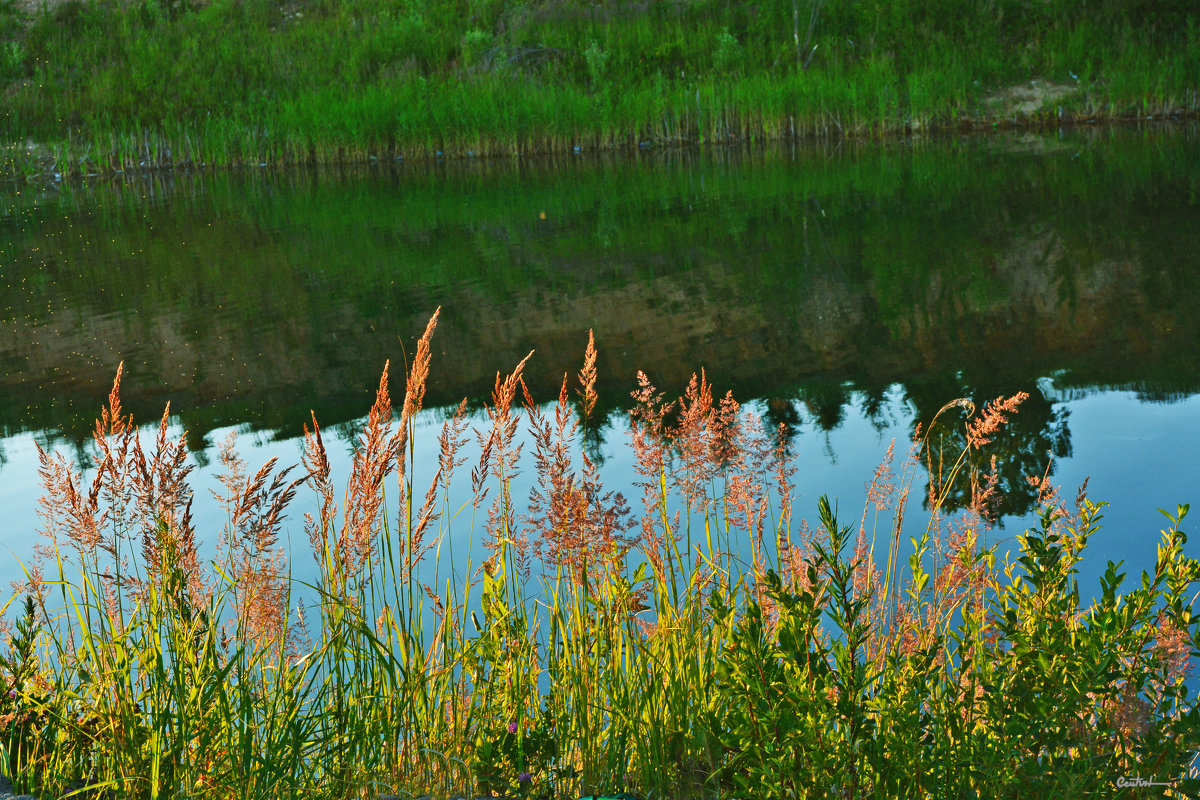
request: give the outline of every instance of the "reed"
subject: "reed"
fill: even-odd
[[[121,369],[94,433],[96,466],[87,476],[63,458],[41,453],[43,527],[25,586],[9,602],[0,675],[0,741],[3,769],[21,790],[51,795],[90,790],[107,797],[364,797],[464,792],[554,799],[608,791],[655,797],[960,796],[1073,796],[1118,791],[1134,775],[1175,781],[1167,794],[1183,796],[1196,788],[1189,770],[1200,736],[1188,680],[1200,633],[1190,609],[1200,564],[1183,553],[1185,505],[1171,515],[1156,564],[1125,592],[1120,565],[1110,565],[1097,598],[1084,602],[1074,578],[1080,555],[1099,527],[1102,507],[1082,493],[1068,505],[1042,479],[1040,526],[1021,535],[1011,561],[988,538],[999,484],[975,464],[1020,410],[1022,394],[975,407],[953,400],[927,421],[898,465],[891,451],[873,479],[857,526],[822,498],[814,524],[796,523],[787,441],[698,375],[673,402],[639,373],[630,424],[640,503],[606,490],[583,441],[598,401],[595,342],[590,336],[577,380],[564,376],[556,402],[540,405],[522,379],[532,353],[496,381],[470,467],[461,450],[472,433],[465,402],[443,423],[437,453],[419,453],[413,435],[432,361],[435,312],[418,343],[395,408],[387,366],[354,448],[351,474],[340,496],[314,415],[298,470],[270,462],[251,472],[230,438],[220,450],[225,524],[212,559],[200,557],[184,438],[168,436],[168,413],[143,437],[121,404]],[[278,537],[304,489],[314,498],[302,520],[319,573],[311,585],[292,580]],[[465,580],[440,582],[454,535],[471,534]],[[928,523],[911,524],[913,490],[927,498]],[[964,485],[971,499],[965,512],[950,513],[946,499]],[[523,470],[533,481],[528,503],[513,491]],[[437,466],[427,487],[413,477],[423,461]]]
[[[682,5],[655,1],[620,11],[545,0],[523,4],[437,0],[402,9],[381,0],[271,2],[62,0],[28,14],[11,1],[0,7],[0,86],[5,92],[0,141],[13,144],[0,165],[8,176],[124,171],[200,165],[245,166],[445,156],[473,157],[627,147],[846,135],[872,136],[997,123],[1046,126],[1095,117],[1195,114],[1200,22],[1190,4],[1116,0],[1094,7],[1060,0],[1035,6],[1022,3],[928,3],[915,10],[900,0],[863,6],[843,0],[769,0],[749,9],[710,0]],[[1035,79],[1065,86],[1065,95],[1017,113],[987,102],[995,93]],[[802,34],[796,27],[801,5],[812,25]]]

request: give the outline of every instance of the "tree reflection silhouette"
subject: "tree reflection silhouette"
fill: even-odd
[[[999,525],[1007,515],[1022,516],[1034,510],[1038,502],[1038,480],[1054,474],[1055,460],[1071,456],[1071,443],[1067,408],[1054,404],[1037,385],[966,387],[936,380],[927,382],[912,382],[906,386],[907,397],[916,412],[909,432],[915,435],[917,423],[926,428],[948,398],[963,397],[970,399],[979,412],[991,400],[1025,391],[1029,396],[983,450],[973,449],[969,452],[967,467],[983,482],[995,463],[998,497],[992,508]],[[947,471],[966,446],[965,418],[943,420],[931,431],[927,450],[929,473],[936,477],[942,464]],[[942,508],[951,513],[966,508],[972,501],[971,481],[959,480],[949,487]]]

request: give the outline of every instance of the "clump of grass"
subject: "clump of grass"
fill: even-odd
[[[1191,3],[1114,0],[1097,6],[1057,0],[1045,3],[933,2],[915,8],[903,0],[864,3],[766,0],[751,7],[707,0],[679,4],[655,0],[619,10],[545,0],[519,4],[438,0],[398,6],[384,0],[291,0],[214,0],[204,3],[111,3],[104,0],[62,0],[28,15],[9,0],[0,4],[0,142],[18,145],[0,156],[0,175],[69,174],[205,165],[245,165],[501,154],[827,135],[875,135],[1009,121],[1008,112],[991,110],[982,102],[991,92],[1039,78],[1071,86],[1070,98],[1015,121],[1047,127],[1075,119],[1197,112],[1198,19]],[[23,149],[27,140],[57,151],[54,161]]]
[[[0,666],[0,732],[4,769],[21,789],[54,795],[83,788],[113,797],[371,797],[380,794],[469,791],[516,797],[566,797],[621,790],[643,796],[799,797],[821,795],[1083,796],[1136,776],[1174,780],[1188,769],[1200,738],[1186,680],[1200,636],[1190,605],[1200,563],[1183,555],[1185,506],[1171,517],[1155,568],[1122,595],[1120,566],[1110,564],[1097,599],[1084,604],[1073,576],[1102,509],[1082,493],[1069,508],[1044,483],[1040,527],[1019,537],[1019,556],[1003,562],[987,537],[998,483],[971,467],[1024,398],[999,398],[978,412],[966,400],[947,403],[917,436],[897,475],[892,452],[874,476],[857,532],[822,498],[815,526],[794,522],[788,441],[698,376],[671,402],[639,372],[630,430],[641,495],[639,512],[603,486],[597,465],[580,445],[596,405],[596,349],[590,337],[574,397],[565,375],[556,403],[542,407],[521,378],[530,354],[496,382],[469,475],[459,478],[469,427],[465,402],[443,424],[437,453],[418,454],[412,435],[431,365],[436,312],[419,341],[397,413],[385,368],[339,498],[316,417],[306,430],[299,472],[269,462],[251,474],[229,440],[221,450],[226,522],[212,561],[201,563],[183,438],[171,440],[165,412],[149,450],[120,404],[121,369],[94,433],[97,464],[87,480],[70,463],[41,452],[43,534]],[[316,498],[303,523],[319,570],[312,586],[291,581],[278,534],[302,485]],[[463,525],[487,555],[471,549],[464,583],[427,586],[422,568]],[[900,557],[909,500],[918,474],[926,475],[929,522],[912,540],[906,571]],[[965,481],[973,501],[964,515],[943,511],[951,489]],[[427,488],[414,484],[415,464],[425,457],[438,466]],[[517,475],[534,470],[528,504],[513,495]],[[465,481],[472,500],[455,509],[452,489]],[[532,455],[521,444],[520,427],[529,428]],[[1187,775],[1171,791],[1192,791]]]

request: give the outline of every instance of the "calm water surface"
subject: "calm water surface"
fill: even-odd
[[[298,463],[301,427],[312,409],[328,433],[336,475],[347,476],[351,444],[386,359],[401,365],[434,308],[443,306],[418,448],[433,459],[440,422],[464,395],[478,411],[495,377],[535,349],[526,374],[535,398],[554,399],[563,373],[578,371],[589,327],[597,332],[602,422],[594,448],[609,486],[632,493],[627,414],[636,369],[673,395],[703,366],[718,392],[728,389],[771,423],[789,422],[797,463],[798,515],[814,519],[819,495],[837,497],[847,518],[861,515],[865,484],[893,438],[903,443],[947,401],[964,395],[978,403],[1023,389],[1032,396],[996,445],[1004,493],[1001,541],[1032,525],[1033,492],[1025,478],[1049,471],[1069,498],[1087,477],[1091,497],[1111,502],[1083,578],[1086,593],[1109,557],[1134,570],[1152,567],[1163,508],[1200,499],[1200,138],[1190,127],[755,151],[674,152],[627,158],[424,165],[372,170],[163,176],[54,187],[0,187],[0,580],[17,578],[38,529],[35,441],[90,464],[89,432],[121,360],[126,366],[123,400],[140,422],[157,421],[169,400],[174,432],[186,429],[195,465],[198,529],[211,546],[224,520],[212,502],[217,444],[233,429],[252,468],[271,456]],[[303,493],[288,522],[297,576],[312,575],[299,515],[316,503]],[[462,573],[473,530],[462,517],[455,522],[440,582],[451,563]]]

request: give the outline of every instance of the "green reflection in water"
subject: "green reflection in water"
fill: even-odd
[[[155,419],[169,399],[202,456],[212,429],[239,424],[290,438],[313,410],[326,428],[362,415],[386,358],[396,375],[432,309],[442,304],[428,405],[485,397],[495,376],[536,348],[526,375],[536,398],[554,397],[563,373],[577,370],[588,328],[597,330],[603,414],[624,408],[637,368],[669,392],[678,392],[696,368],[741,399],[766,398],[773,421],[790,421],[798,397],[823,429],[839,424],[852,390],[880,403],[889,385],[901,383],[918,420],[928,420],[945,401],[966,393],[978,403],[1022,388],[1034,395],[1001,444],[1005,513],[1021,513],[1033,499],[1023,477],[1043,470],[1047,453],[1070,453],[1067,418],[1037,387],[1051,373],[1059,390],[1133,387],[1149,399],[1167,400],[1195,391],[1200,373],[1200,271],[1200,152],[1194,127],[1076,131],[1059,137],[999,137],[771,151],[676,152],[629,159],[425,165],[396,171],[186,174],[0,195],[0,425],[6,435],[30,429],[83,444],[119,360],[127,362],[126,398],[139,420]]]

